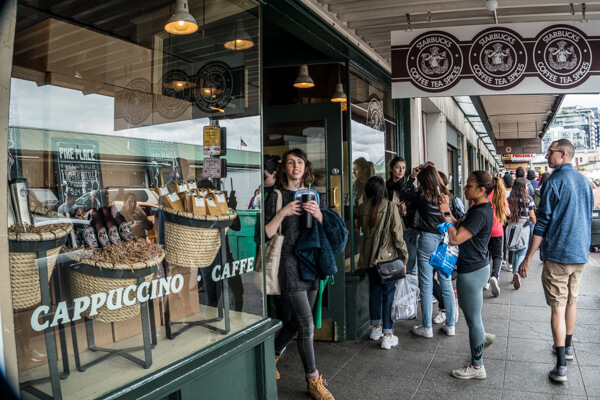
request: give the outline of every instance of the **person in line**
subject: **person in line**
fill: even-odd
[[[306,281],[300,278],[299,261],[294,251],[301,232],[301,213],[302,209],[311,214],[315,220],[322,224],[323,216],[316,201],[310,201],[302,203],[298,200],[294,200],[294,195],[297,190],[308,187],[314,180],[314,170],[304,151],[298,148],[287,151],[278,167],[276,177],[276,185],[282,195],[282,208],[276,213],[277,192],[270,193],[265,202],[265,237],[270,240],[280,227],[284,238],[281,253],[279,276],[279,281],[282,293],[291,310],[291,319],[284,324],[275,340],[275,354],[277,362],[288,345],[298,336],[297,341],[298,348],[308,383],[308,393],[313,399],[334,400],[333,395],[325,388],[326,382],[320,374],[316,367],[313,342],[314,327],[312,310],[317,296],[318,280]]]
[[[414,228],[421,232],[418,240],[417,253],[418,273],[421,292],[421,303],[422,325],[412,327],[413,334],[427,338],[433,338],[432,321],[433,297],[433,279],[434,271],[429,261],[432,254],[440,243],[442,237],[437,227],[444,220],[439,208],[438,201],[441,194],[449,196],[449,191],[443,184],[436,168],[431,163],[414,168],[413,173],[417,178],[419,187],[410,203],[416,207],[415,211],[418,215]],[[451,278],[440,274],[438,277],[446,310],[446,321],[442,328],[448,336],[455,336],[455,298]]]
[[[509,213],[509,207],[506,198],[506,191],[504,185],[503,180],[499,180],[498,187],[489,194],[488,199],[493,211],[499,209],[498,213],[494,213],[493,225],[490,239],[488,244],[488,248],[491,260],[491,275],[488,282],[484,287],[485,290],[491,289],[492,295],[497,298],[500,293],[499,278],[501,270],[504,252],[503,250],[504,236],[504,224]],[[493,202],[494,196],[496,190],[498,190],[498,196],[494,197],[500,202],[497,204]],[[503,216],[502,220],[496,217],[497,214]]]
[[[534,225],[536,222],[535,208],[536,209],[534,200],[527,194],[526,180],[518,179],[514,184],[510,195],[508,199],[509,207],[513,211],[509,217],[509,223],[517,223],[521,221],[526,221],[530,222]],[[518,269],[520,264],[525,256],[528,247],[524,247],[522,250],[512,250],[513,284],[515,289],[519,289],[521,284]]]
[[[538,212],[538,217],[533,237],[523,261],[519,267],[519,273],[522,278],[527,277],[533,256],[541,243],[544,257],[542,275],[542,282],[547,303],[551,308],[551,325],[557,362],[554,368],[549,373],[550,379],[560,382],[567,381],[567,361],[575,358],[572,337],[576,323],[578,291],[581,275],[588,260],[591,241],[591,224],[594,199],[591,187],[584,176],[575,170],[571,162],[575,153],[572,143],[566,139],[561,139],[551,144],[545,157],[548,161],[548,166],[554,169],[544,188]]]
[[[535,195],[534,194],[534,189],[533,187],[526,178],[526,173],[523,167],[518,167],[516,170],[516,179],[522,179],[526,181],[528,194],[531,196]]]
[[[532,169],[528,169],[527,171],[527,175],[526,177],[529,182],[532,186],[534,190],[537,189],[539,182],[537,178],[536,179],[536,174],[534,170]]]
[[[436,315],[432,320],[434,324],[443,324],[446,320],[446,311],[441,287],[437,278],[434,278],[433,283],[433,296],[438,302],[438,311]],[[464,215],[464,205],[459,197],[454,197],[451,195],[450,203],[451,213],[456,220],[460,220]],[[447,188],[450,182],[446,175],[442,172],[438,171],[444,185]],[[459,318],[459,308],[456,300],[455,302],[455,324]],[[452,280],[455,281],[458,274],[453,270]]]
[[[544,189],[543,189],[546,182],[547,182],[551,175],[550,173],[543,173],[541,176],[538,186],[534,195],[534,200],[536,207],[540,207],[539,206],[541,199],[542,194]]]
[[[506,271],[512,271],[511,258],[512,260],[512,252],[509,251],[507,246],[504,246],[504,252],[503,265],[502,269]],[[507,200],[512,190],[513,185],[514,181],[512,174],[506,173],[503,178],[504,185],[505,185],[506,196]],[[506,223],[503,227],[504,233],[504,237],[506,237]]]
[[[74,205],[76,201],[78,197],[72,194],[68,194],[67,197],[66,202],[62,204],[58,207],[58,214],[69,217],[74,217],[78,208]]]
[[[250,199],[249,206],[248,204],[248,209],[254,209],[254,205],[256,197],[259,196],[260,196],[260,189],[257,188],[254,192],[254,194]]]
[[[263,181],[264,189],[264,193],[265,197],[275,189],[276,171],[280,162],[280,157],[276,155],[265,155],[263,164],[264,166],[264,183]]]
[[[501,181],[499,177],[493,177],[488,171],[474,171],[469,176],[464,188],[465,198],[472,201],[473,205],[468,211],[463,220],[458,222],[458,227],[450,226],[448,232],[450,245],[459,245],[459,254],[456,266],[458,272],[457,289],[459,305],[462,310],[469,329],[469,342],[471,350],[471,362],[465,367],[451,371],[453,376],[460,379],[483,379],[487,377],[483,361],[483,350],[494,342],[496,335],[486,334],[483,324],[481,313],[483,302],[483,294],[482,290],[490,275],[490,270],[488,245],[493,225],[494,213],[499,221],[505,216],[502,212],[502,206],[493,209],[488,199],[490,194],[494,191],[493,203],[502,205],[505,200],[500,189]],[[441,195],[440,210],[444,216],[444,221],[457,225],[457,221],[451,216],[448,195]]]
[[[261,190],[260,186],[256,189],[254,198],[253,200],[252,209],[260,209],[262,201]]]
[[[374,166],[372,162],[368,161],[363,157],[358,157],[353,163],[353,167],[354,187],[353,200],[355,205],[360,205],[364,200],[364,188],[368,179],[375,174]]]
[[[119,211],[126,221],[130,224],[132,232],[136,238],[145,237],[148,231],[153,229],[153,223],[148,218],[144,211],[137,203],[137,198],[135,193],[131,192],[126,194],[124,203],[122,207]],[[113,218],[116,214],[116,207],[113,211]]]
[[[396,155],[391,161],[389,165],[390,171],[390,178],[386,181],[387,197],[392,203],[396,204],[403,221],[404,235],[404,240],[406,244],[409,256],[408,261],[406,265],[407,273],[417,275],[416,262],[416,257],[418,234],[416,230],[412,229],[413,215],[409,215],[407,211],[407,206],[405,202],[411,198],[416,190],[414,185],[415,177],[406,177],[406,161],[402,158]]]
[[[398,345],[398,337],[393,334],[393,322],[391,318],[391,309],[395,291],[396,282],[382,283],[377,269],[375,265],[380,262],[386,262],[401,258],[405,265],[405,273],[409,255],[403,236],[402,220],[398,208],[386,198],[386,183],[380,176],[372,176],[367,182],[365,189],[366,201],[359,206],[359,223],[366,233],[362,244],[357,268],[367,269],[369,280],[369,308],[372,327],[370,336],[371,340],[378,340],[383,337],[381,348],[388,350]]]

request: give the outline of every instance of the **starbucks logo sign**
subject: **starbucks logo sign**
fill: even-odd
[[[449,34],[442,32],[428,32],[416,38],[411,44],[406,61],[407,65],[407,70],[414,85],[430,92],[434,92],[446,90],[455,85],[458,81],[460,73],[463,67],[463,57],[456,38]]]
[[[122,94],[121,109],[123,119],[131,125],[139,125],[149,117],[152,111],[151,83],[146,79],[142,78],[134,78]]]
[[[196,87],[194,95],[194,99],[197,106],[203,111],[209,113],[224,109],[230,101],[233,89],[233,76],[231,70],[225,63],[216,61],[206,64],[198,73],[196,80]]]
[[[469,63],[475,79],[483,86],[489,89],[506,89],[515,86],[523,79],[527,64],[527,53],[520,36],[511,30],[503,28],[493,28],[482,32],[479,36],[475,38],[469,52]]]
[[[172,70],[164,73],[162,80],[163,85],[162,90],[163,96],[155,96],[156,100],[156,107],[160,115],[168,119],[175,119],[181,116],[185,111],[189,105],[192,95],[191,86],[193,85],[190,78],[184,71],[178,70]]]
[[[377,95],[373,95],[369,103],[367,113],[367,126],[379,131],[385,132],[385,120],[383,106],[382,102]]]
[[[588,78],[592,62],[592,51],[587,38],[582,32],[572,26],[554,26],[542,31],[538,36],[534,48],[534,56],[535,66],[539,74],[539,78],[549,85],[558,88],[570,88],[578,86]]]

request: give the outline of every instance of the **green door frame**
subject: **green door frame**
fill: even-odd
[[[330,181],[333,169],[337,169],[341,180],[340,194],[344,193],[343,160],[343,119],[341,103],[315,103],[310,104],[271,106],[265,106],[263,110],[263,123],[267,124],[318,121],[324,121],[325,131],[325,153],[327,184],[327,198],[331,200]],[[324,299],[322,316],[323,320],[330,319],[332,323],[331,340],[337,341],[346,340],[346,324],[347,320],[345,302],[345,272],[344,253],[335,257],[338,271],[334,276],[334,283],[328,286],[328,296]],[[329,337],[328,333],[321,332],[325,337]],[[344,218],[342,206],[340,217]],[[322,329],[326,329],[328,325],[324,324]]]

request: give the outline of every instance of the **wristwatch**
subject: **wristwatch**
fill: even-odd
[[[451,217],[451,213],[449,212],[444,212],[443,215],[445,217]]]

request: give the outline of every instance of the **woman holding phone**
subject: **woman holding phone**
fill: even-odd
[[[317,370],[316,366],[313,343],[314,327],[312,310],[317,296],[318,280],[308,281],[301,279],[299,261],[294,251],[301,234],[301,214],[303,209],[317,221],[323,224],[323,215],[316,201],[309,201],[302,203],[294,198],[296,191],[305,188],[314,181],[314,173],[312,165],[304,151],[300,149],[291,149],[284,154],[276,172],[276,186],[278,190],[271,193],[265,200],[265,237],[270,240],[280,227],[284,238],[281,253],[279,276],[281,291],[291,311],[291,318],[283,326],[275,340],[275,351],[276,361],[280,358],[287,346],[298,336],[297,343],[307,382],[309,395],[314,399],[333,400],[331,393],[325,388],[326,382]],[[277,199],[280,192],[282,196],[282,208],[276,212]],[[280,373],[276,372],[278,379]]]

